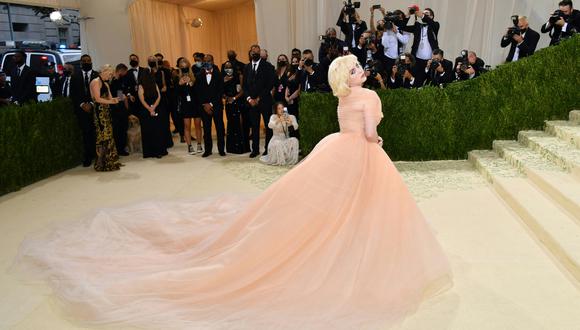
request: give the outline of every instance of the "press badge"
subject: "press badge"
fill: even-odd
[[[187,102],[191,102],[191,97],[192,96],[188,95],[186,97]]]

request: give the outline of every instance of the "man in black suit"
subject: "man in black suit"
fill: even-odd
[[[10,75],[11,77],[11,90],[13,102],[19,105],[29,102],[37,102],[36,81],[36,74],[30,67],[26,65],[26,53],[22,51],[16,51],[13,57],[13,59],[15,66],[12,70]]]
[[[93,70],[92,65],[92,60],[90,56],[85,54],[81,58],[81,72],[75,73],[72,77],[70,83],[70,94],[82,134],[84,150],[83,167],[89,167],[94,159],[96,150],[96,141],[93,115],[94,105],[90,92],[90,82],[99,76],[99,73]]]
[[[443,50],[435,49],[432,54],[432,59],[428,61],[427,66],[425,69],[427,76],[425,83],[425,85],[437,86],[449,84],[455,80],[455,75],[453,69],[453,63],[450,61],[444,58],[444,54]]]
[[[518,27],[521,32],[517,34],[513,34],[510,38],[509,29],[502,38],[501,43],[501,47],[504,48],[511,44],[509,53],[506,62],[512,62],[531,55],[535,52],[540,37],[539,33],[529,28],[528,18],[524,16],[520,16],[518,19]]]
[[[303,53],[303,57],[299,64],[299,69],[301,73],[301,86],[303,92],[314,92],[319,90],[322,79],[321,77],[322,73],[319,63],[314,62],[314,57],[313,52],[309,49],[305,49]]]
[[[74,72],[74,66],[68,63],[63,66],[63,71],[62,76],[59,77],[56,82],[56,87],[53,91],[53,97],[61,96],[62,97],[71,97],[70,92],[71,79]]]
[[[259,154],[260,118],[262,115],[266,129],[266,142],[264,155],[267,155],[268,145],[273,134],[272,130],[267,127],[272,111],[273,98],[272,94],[276,79],[275,68],[269,63],[261,59],[260,54],[261,49],[259,45],[252,45],[250,52],[252,61],[245,66],[243,77],[243,87],[244,95],[248,108],[252,132],[252,151],[249,158],[256,158]],[[249,128],[244,123],[244,132],[245,138],[249,138]]]
[[[135,54],[131,54],[129,57],[130,68],[125,76],[125,94],[127,95],[129,103],[129,114],[139,117],[139,113],[140,103],[138,95],[138,87],[141,76],[146,72],[148,72],[148,69],[139,66],[139,57]]]
[[[559,1],[559,11],[552,14],[554,18],[550,18],[550,20],[541,27],[541,33],[550,33],[551,39],[550,46],[557,44],[563,39],[568,38],[574,34],[580,32],[580,11],[573,9],[573,3],[571,0]]]
[[[402,27],[401,30],[414,34],[413,44],[411,53],[415,58],[418,77],[416,77],[420,86],[422,84],[425,78],[425,70],[427,63],[432,57],[432,50],[439,49],[438,38],[438,32],[440,28],[440,24],[434,20],[434,11],[430,8],[426,8],[422,13],[416,12],[415,15],[416,19],[414,25],[407,25]]]
[[[461,56],[456,58],[455,62],[455,66],[456,76],[457,80],[467,80],[476,78],[482,74],[486,72],[485,66],[485,62],[480,58],[477,55],[474,51],[468,51],[466,56]]]
[[[225,157],[225,132],[223,116],[223,105],[222,101],[223,89],[223,78],[219,70],[215,67],[213,56],[209,54],[206,54],[203,61],[202,68],[196,77],[194,88],[197,99],[201,107],[201,115],[203,122],[204,138],[204,145],[205,151],[202,157],[207,157],[211,155],[213,147],[212,134],[212,121],[215,123],[219,155]]]
[[[424,70],[417,67],[415,59],[413,55],[409,53],[406,53],[401,55],[392,68],[391,75],[388,80],[387,84],[390,89],[402,88],[409,89],[417,88],[422,86],[417,78],[419,70]]]
[[[347,15],[345,8],[343,8],[337,21],[336,25],[340,27],[341,31],[345,36],[345,41],[346,45],[352,48],[356,47],[358,41],[362,33],[363,33],[367,30],[367,26],[366,22],[360,19],[360,16],[355,9],[352,15]]]

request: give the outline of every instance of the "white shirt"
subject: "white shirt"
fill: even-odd
[[[353,35],[352,42],[352,46],[353,48],[356,47],[355,31],[357,26],[356,24],[351,24],[352,28],[352,37]]]
[[[259,60],[254,62],[253,60],[252,63],[252,70],[257,72],[258,69],[261,61],[261,59]]]
[[[19,76],[23,74],[22,73],[26,65],[26,64],[21,65],[23,66],[18,67],[19,72]]]
[[[139,67],[138,67],[133,68],[132,66],[133,71],[134,69],[133,73],[135,80],[135,82],[138,82]]]
[[[383,34],[381,42],[384,48],[384,55],[391,59],[397,59],[400,54],[399,43],[400,41],[404,45],[408,44],[409,39],[408,35],[401,34],[400,32],[395,33],[392,31],[387,31]]]
[[[519,59],[519,55],[520,51],[519,47],[523,42],[522,40],[522,43],[518,44],[515,49],[514,54],[512,61],[514,62],[518,60]],[[526,33],[521,34],[522,38],[524,38]]]
[[[206,80],[208,85],[210,85],[212,78],[212,73],[210,72],[211,73],[206,72]]]
[[[418,48],[417,53],[417,58],[425,60],[428,60],[432,58],[432,48],[429,42],[428,37],[428,27],[429,26],[425,25],[421,27],[421,37]]]
[[[68,96],[70,96],[70,78],[72,77],[68,76],[70,77],[66,77],[64,82],[63,85],[63,89],[62,93],[63,95],[66,94]],[[66,85],[66,90],[64,90],[64,89]]]

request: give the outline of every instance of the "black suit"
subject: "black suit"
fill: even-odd
[[[254,72],[253,66],[253,62],[248,63],[244,69],[243,80],[243,86],[244,96],[248,110],[248,115],[252,130],[252,153],[259,153],[260,114],[263,118],[266,129],[266,141],[265,149],[267,150],[270,139],[272,138],[273,132],[268,126],[269,119],[272,113],[273,98],[271,93],[276,81],[276,76],[275,69],[271,64],[261,59]],[[259,102],[255,107],[251,107],[247,101],[248,98],[255,99],[259,98]],[[249,127],[246,123],[249,121],[244,120],[244,133],[246,140],[249,136]]]
[[[440,26],[439,22],[434,21],[426,16],[424,16],[423,20],[426,24],[427,28],[427,37],[432,50],[439,49],[438,40],[438,33]],[[421,40],[421,35],[422,29],[424,25],[416,21],[415,24],[411,25],[404,26],[399,29],[406,32],[413,33],[414,36],[412,50],[411,54],[417,57],[418,48]]]
[[[501,47],[504,48],[511,44],[509,53],[506,59],[506,62],[512,62],[513,60],[516,48],[520,49],[518,59],[520,59],[531,55],[534,53],[540,38],[539,33],[535,31],[530,28],[528,28],[524,35],[522,43],[519,46],[517,43],[512,37],[508,37],[504,36],[501,41]]]
[[[225,150],[225,132],[223,116],[223,104],[222,100],[223,90],[223,78],[219,70],[214,68],[212,71],[210,84],[208,84],[205,70],[202,70],[196,77],[194,88],[198,103],[201,107],[201,115],[203,122],[205,153],[211,153],[213,148],[212,133],[212,121],[215,123],[218,146],[218,151],[222,154]],[[208,114],[203,107],[204,104],[211,104],[213,108],[212,114]]]
[[[10,75],[11,79],[11,90],[13,101],[17,102],[21,105],[27,102],[37,102],[36,81],[36,73],[29,67],[25,65],[19,75],[18,72],[19,68],[17,66],[12,70]]]
[[[576,10],[573,10],[571,15],[564,20],[568,23],[566,30],[563,31],[563,27],[558,26],[549,24],[549,22],[545,23],[541,28],[541,33],[550,33],[551,40],[550,45],[558,44],[561,40],[570,37],[572,34],[580,32],[580,11]]]
[[[353,43],[353,38],[356,46],[360,37],[367,29],[367,25],[365,21],[361,21],[360,24],[354,24],[356,25],[353,30],[353,25],[348,22],[344,22],[344,12],[341,12],[336,25],[340,27],[341,31],[345,36],[344,42],[347,46],[352,47]]]
[[[306,69],[301,70],[301,86],[303,92],[312,92],[319,91],[320,89],[322,71],[323,71],[318,63],[313,63],[312,67],[313,71],[311,74],[306,71]]]
[[[138,117],[139,115],[141,105],[139,100],[138,91],[139,81],[141,80],[141,76],[145,73],[149,73],[148,69],[141,67],[137,69],[133,68],[129,69],[124,79],[125,79],[124,85],[125,89],[125,94],[129,94],[135,98],[135,102],[131,102],[129,99],[129,113]],[[135,79],[135,72],[137,72],[137,79]]]
[[[467,80],[475,78],[486,72],[485,65],[485,63],[481,58],[477,57],[476,62],[473,64],[468,63],[468,66],[472,67],[475,71],[475,75],[471,78],[470,79],[469,75],[461,71],[462,72],[457,72],[457,68],[458,64],[463,62],[463,58],[458,56],[455,60],[454,69],[456,70],[456,74],[457,80]]]
[[[444,71],[443,73],[437,72],[439,71],[429,69],[427,73],[427,77],[425,81],[425,85],[439,86],[441,84],[449,84],[455,80],[455,74],[453,68],[453,63],[447,59],[443,59],[441,63]]]
[[[96,142],[94,122],[93,114],[94,108],[89,112],[85,112],[81,107],[81,104],[85,103],[94,104],[90,92],[90,81],[98,77],[99,74],[95,71],[91,71],[87,84],[84,77],[85,73],[83,70],[71,76],[70,89],[70,96],[72,100],[75,113],[76,114],[83,137],[84,155],[83,163],[89,163],[94,159],[96,150]]]

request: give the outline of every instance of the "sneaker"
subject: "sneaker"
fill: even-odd
[[[196,153],[192,145],[188,145],[188,154],[193,155]]]
[[[201,144],[197,144],[197,153],[203,153],[203,149]]]

